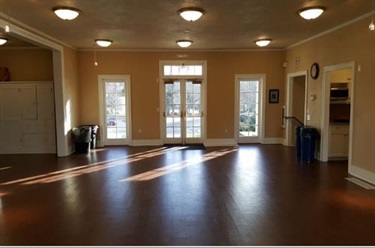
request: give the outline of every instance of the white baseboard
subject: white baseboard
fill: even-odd
[[[163,145],[162,141],[158,139],[152,139],[148,140],[132,140],[131,145],[132,146],[159,146]]]
[[[262,142],[262,144],[283,144],[284,140],[283,142],[283,138],[264,138]]]
[[[358,178],[368,182],[375,185],[375,173],[369,171],[352,165],[350,166],[349,167],[349,174],[350,174]]]
[[[236,143],[235,139],[208,139],[204,142],[204,146],[208,147],[221,146],[237,146],[237,141]]]

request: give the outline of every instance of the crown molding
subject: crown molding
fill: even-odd
[[[287,47],[286,50],[288,50],[294,47],[298,46],[302,44],[313,40],[323,36],[331,33],[335,31],[343,28],[347,26],[357,22],[363,19],[370,17],[375,14],[375,10],[356,18],[332,28],[318,34],[311,37],[298,42],[292,45]]]

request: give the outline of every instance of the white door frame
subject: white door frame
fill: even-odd
[[[106,134],[106,126],[107,124],[104,118],[105,113],[104,104],[104,87],[103,85],[106,80],[116,80],[125,82],[126,88],[126,137],[127,137],[125,141],[121,140],[119,141],[118,145],[131,145],[132,141],[132,133],[131,122],[132,124],[131,118],[132,114],[131,113],[131,86],[130,75],[98,75],[98,83],[99,115],[99,132],[101,136],[97,146],[106,146],[105,140]]]
[[[322,112],[320,142],[320,161],[326,162],[328,161],[329,143],[329,123],[330,91],[330,72],[343,69],[352,69],[352,78],[349,89],[351,102],[350,111],[349,136],[349,144],[348,165],[350,170],[351,166],[352,154],[352,146],[353,126],[354,106],[354,94],[353,92],[355,80],[355,65],[354,61],[345,63],[339,64],[323,67],[322,98]]]
[[[239,82],[241,79],[252,80],[250,79],[258,80],[259,82],[259,93],[260,97],[259,106],[259,141],[256,143],[264,143],[265,125],[264,116],[265,118],[265,101],[266,97],[265,93],[266,85],[266,74],[235,74],[235,108],[234,129],[235,141],[238,145],[239,137],[238,138],[239,123],[239,114],[238,116],[239,110]]]
[[[300,72],[288,73],[287,76],[287,88],[286,95],[287,93],[286,100],[286,110],[285,115],[287,116],[291,116],[293,109],[292,110],[293,100],[293,88],[294,78],[297,77],[301,76],[305,76],[305,95],[304,100],[305,98],[304,107],[304,119],[303,121],[305,125],[307,122],[307,112],[308,86],[308,82],[307,71],[298,71]],[[285,124],[286,130],[286,145],[289,146],[294,146],[294,142],[292,133],[291,129],[292,125],[292,120],[290,119],[288,120],[284,120],[286,125]]]
[[[181,60],[160,60],[159,63],[159,92],[160,106],[159,110],[160,130],[160,139],[163,145],[165,144],[166,128],[163,113],[165,108],[164,85],[164,79],[180,79],[182,80],[198,78],[201,79],[202,91],[201,97],[204,99],[201,102],[201,108],[203,111],[203,115],[201,118],[202,131],[201,136],[202,144],[205,144],[206,138],[206,128],[207,92],[207,61],[203,60],[189,60],[185,61]],[[202,72],[203,76],[164,76],[163,67],[165,65],[202,65],[203,69]]]

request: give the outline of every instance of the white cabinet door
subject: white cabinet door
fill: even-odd
[[[349,153],[349,130],[348,126],[332,125],[331,124],[330,131],[329,154],[330,159],[331,158],[347,158]]]
[[[3,86],[0,91],[0,99],[1,103],[0,105],[1,107],[0,112],[1,120],[19,120],[21,117],[21,110],[22,106],[21,102],[19,98],[19,90],[18,86],[10,86],[6,85],[8,86]]]
[[[0,126],[0,145],[6,147],[8,147],[21,146],[22,142],[22,134],[21,121],[17,120],[2,120]]]
[[[48,85],[42,86],[37,86],[37,92],[38,112],[38,119],[40,120],[53,119],[54,117],[54,99],[53,90],[52,86]]]
[[[36,97],[36,87],[34,86],[23,86],[19,88],[19,99],[22,104],[22,109],[21,107],[22,114],[22,118],[25,119],[30,119],[34,120],[37,119]]]

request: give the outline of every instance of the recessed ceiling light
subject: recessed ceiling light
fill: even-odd
[[[60,18],[64,20],[72,20],[76,18],[82,12],[77,9],[68,7],[57,7],[53,9],[54,13]]]
[[[177,40],[176,43],[181,47],[185,48],[190,46],[193,42],[194,41],[188,40]]]
[[[6,44],[5,43],[9,40],[5,38],[4,38],[0,38],[0,45]]]
[[[271,40],[272,39],[258,39],[260,40],[256,40],[255,43],[257,45],[260,47],[264,47],[270,44]]]
[[[106,47],[110,46],[113,42],[112,40],[104,39],[96,39],[95,41],[97,45],[101,46],[102,47]]]
[[[301,17],[307,20],[310,20],[315,19],[321,15],[325,10],[325,8],[323,7],[307,7],[309,8],[304,8],[299,10],[298,12]]]
[[[183,8],[179,10],[179,13],[181,17],[187,21],[195,21],[197,20],[203,15],[204,11],[203,9],[192,7],[188,8]]]

